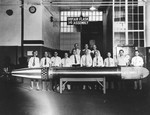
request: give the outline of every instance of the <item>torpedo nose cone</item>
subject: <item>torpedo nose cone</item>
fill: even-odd
[[[148,76],[149,74],[149,70],[143,67],[122,67],[121,69],[121,73],[122,79],[142,79]]]
[[[24,68],[20,69],[16,69],[11,72],[12,76],[20,77],[29,78],[41,79],[41,68]]]
[[[149,74],[149,70],[145,68],[142,68],[142,72],[141,72],[142,74],[142,78],[144,78],[148,76]]]

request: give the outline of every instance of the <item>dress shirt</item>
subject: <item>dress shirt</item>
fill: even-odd
[[[71,55],[70,58],[72,65],[79,65],[80,63],[80,55]],[[75,62],[75,57],[77,62],[76,64]]]
[[[90,55],[91,54],[91,50],[90,49],[83,49],[82,51],[84,56],[86,50],[87,50],[88,54]]]
[[[144,62],[143,63],[143,58],[139,56],[134,56],[131,61],[131,64],[136,67],[143,66]]]
[[[32,57],[29,59],[28,66],[30,68],[35,68],[40,67],[40,65],[39,58],[37,57]]]
[[[51,59],[51,63],[53,67],[60,67],[61,63],[61,59],[58,55],[57,57],[52,57]]]
[[[87,67],[91,67],[92,65],[92,59],[90,55],[83,55],[81,58],[81,68],[83,66]]]
[[[62,63],[62,67],[71,67],[72,63],[71,65],[71,61],[70,58],[63,58],[61,62]]]
[[[107,67],[111,67],[115,66],[115,63],[113,58],[105,58],[104,62],[104,66]]]
[[[74,49],[75,50],[78,56],[79,55],[80,55],[81,50],[79,49],[77,49],[73,48],[72,51],[72,53]]]
[[[98,50],[92,50],[91,52],[94,56],[96,51],[97,52],[100,54],[100,51]]]
[[[41,67],[49,67],[51,64],[51,59],[48,57],[43,57],[41,60]]]
[[[127,66],[128,60],[125,56],[118,56],[117,58],[117,62],[118,66]]]
[[[95,56],[93,59],[93,67],[103,67],[104,66],[103,63],[103,58],[100,56]]]

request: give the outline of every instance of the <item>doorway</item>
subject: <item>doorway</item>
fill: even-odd
[[[84,45],[87,44],[88,44],[90,49],[93,47],[91,46],[95,44],[96,45],[98,50],[100,51],[102,56],[104,56],[105,51],[103,51],[103,46],[104,48],[103,44],[103,40],[104,42],[103,37],[103,23],[102,21],[99,21],[95,22],[89,22],[88,25],[82,25],[81,28],[81,49],[84,49]]]

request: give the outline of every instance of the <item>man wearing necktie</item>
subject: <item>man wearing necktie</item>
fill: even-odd
[[[140,67],[142,67],[144,64],[143,58],[140,56],[139,55],[139,51],[137,50],[135,50],[135,55],[132,59],[131,62],[131,66]],[[134,89],[136,90],[138,87],[138,81],[139,81],[139,88],[141,91],[142,87],[142,81],[140,80],[136,80],[134,82]]]
[[[77,55],[77,54],[76,50],[73,50],[73,54],[70,56],[71,64],[73,67],[79,67],[80,65],[80,55]]]
[[[92,65],[92,60],[91,56],[88,51],[87,49],[85,52],[85,53],[81,58],[81,67],[91,67]]]
[[[103,67],[104,63],[103,65],[103,60],[102,56],[101,56],[99,51],[97,50],[96,52],[95,50],[95,54],[93,60],[93,67]],[[97,84],[94,83],[94,88],[97,89],[99,85],[100,84],[95,83]]]
[[[107,58],[104,59],[104,66],[107,67],[114,67],[115,66],[115,62],[113,58],[111,58],[111,53],[109,51],[107,54]],[[111,89],[114,89],[114,80],[112,79],[106,79],[106,87],[108,88],[110,86]],[[109,85],[109,84],[110,84],[111,85]]]
[[[93,59],[93,67],[103,67],[104,63],[103,65],[103,59],[99,53],[99,51],[97,51],[96,50],[95,55]]]
[[[107,58],[104,59],[104,66],[107,67],[114,67],[115,66],[115,62],[113,58],[111,58],[111,53],[109,51],[107,54]]]
[[[42,68],[48,68],[48,67],[51,67],[51,59],[48,56],[49,56],[49,53],[46,51],[44,52],[44,57],[42,58],[40,63],[41,63],[41,66]],[[42,87],[43,90],[49,90],[49,89],[47,89],[47,87],[44,87],[47,86],[47,82],[45,81],[44,80],[42,81],[42,86],[44,86]],[[50,83],[50,85],[53,83]],[[50,86],[50,88],[53,86]],[[50,81],[51,82],[51,81]]]
[[[71,61],[69,57],[68,58],[68,53],[66,53],[65,52],[64,57],[61,61],[62,67],[71,67]]]
[[[58,55],[58,52],[54,52],[54,56],[51,58],[51,62],[53,67],[60,67],[61,65],[61,59]]]
[[[51,63],[52,67],[61,67],[61,57],[58,56],[58,52],[56,51],[55,50],[54,55],[51,59],[51,60],[52,65]],[[52,83],[53,83],[52,87],[53,85],[53,90],[54,90],[58,91],[59,89],[59,80],[60,79],[57,78],[53,79]]]
[[[37,58],[38,52],[37,51],[33,51],[33,57],[30,58],[28,63],[28,67],[31,68],[36,68],[40,67],[40,64],[38,56]],[[32,90],[34,87],[34,80],[32,79],[30,83],[31,86],[30,87]],[[39,81],[37,79],[36,82],[36,89],[39,90],[40,89],[39,85]]]
[[[63,57],[61,62],[62,66],[63,67],[71,67],[72,66],[70,58],[69,59],[67,51],[64,55],[64,59]],[[68,84],[66,85],[68,90],[71,90],[71,86],[70,83],[66,83]],[[63,91],[65,88],[64,86]]]
[[[92,59],[91,55],[90,55],[88,50],[86,50],[84,55],[82,55],[81,60],[81,67],[91,67],[92,65]],[[91,84],[87,83],[84,83],[83,87],[82,87],[84,91],[86,88],[87,88],[91,90],[92,89]]]
[[[48,52],[45,51],[44,54],[44,56],[41,60],[41,67],[50,67],[51,65],[51,60],[48,56]]]

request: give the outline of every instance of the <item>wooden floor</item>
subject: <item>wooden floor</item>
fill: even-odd
[[[104,95],[101,90],[87,91],[78,90],[66,91],[65,90],[63,94],[60,94],[56,92],[41,91],[31,90],[29,89],[29,85],[25,83],[21,84],[16,82],[8,81],[5,80],[0,78],[0,115],[149,115],[150,113],[150,88],[148,84],[144,84],[143,89],[142,91],[130,89],[126,90],[107,90],[107,93]]]

